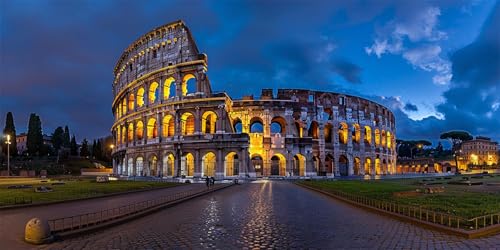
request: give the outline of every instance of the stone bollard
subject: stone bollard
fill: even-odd
[[[50,227],[48,223],[48,222],[39,218],[33,218],[27,222],[25,229],[25,241],[29,243],[35,244],[39,244],[50,243],[53,239],[53,235],[52,237]]]

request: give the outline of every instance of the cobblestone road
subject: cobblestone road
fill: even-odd
[[[239,185],[169,208],[137,220],[99,232],[54,243],[40,248],[49,249],[118,249],[212,248],[223,249],[246,248],[294,248],[349,249],[353,248],[388,249],[500,249],[500,235],[487,238],[468,240],[429,230],[360,209],[314,192],[296,186],[286,182],[260,181],[256,183]]]

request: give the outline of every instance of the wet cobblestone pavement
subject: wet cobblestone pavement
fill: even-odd
[[[39,247],[45,249],[198,249],[202,248],[211,249],[269,248],[278,249],[305,248],[328,249],[485,249],[500,249],[500,235],[486,238],[469,240],[418,227],[411,224],[369,212],[286,182],[272,181],[259,181],[255,183],[239,185],[169,208],[137,220],[105,230]]]

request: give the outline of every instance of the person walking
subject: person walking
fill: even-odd
[[[215,184],[215,179],[212,175],[211,180],[211,185],[214,186]]]
[[[207,175],[205,179],[207,188],[208,190],[210,187],[211,180],[210,180],[208,176]]]

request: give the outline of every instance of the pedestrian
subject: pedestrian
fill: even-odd
[[[211,185],[214,186],[215,184],[215,179],[212,175],[211,180]]]
[[[210,186],[210,182],[211,182],[208,176],[207,175],[205,179],[207,188],[207,190]]]

